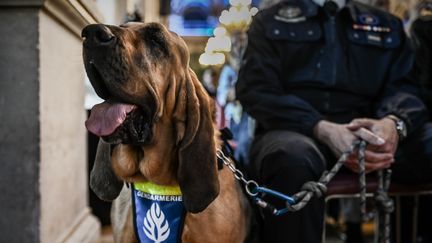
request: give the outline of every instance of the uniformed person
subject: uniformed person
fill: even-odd
[[[354,1],[336,0],[290,0],[261,11],[253,20],[248,33],[248,43],[237,84],[237,96],[245,109],[257,122],[256,136],[251,149],[251,171],[259,182],[270,188],[291,195],[299,191],[304,183],[311,180],[317,181],[323,172],[329,166],[360,137],[370,142],[366,152],[366,168],[368,172],[393,166],[393,180],[414,181],[426,181],[432,178],[430,159],[426,157],[424,139],[432,140],[424,131],[428,116],[424,105],[415,95],[417,91],[416,85],[406,77],[412,66],[412,52],[400,20],[386,12]],[[275,217],[264,211],[262,242],[287,242],[312,243],[321,242],[324,202],[322,198],[312,200],[307,207],[298,212]],[[345,165],[350,169],[357,172],[358,166],[354,153]],[[279,207],[284,207],[284,202],[265,198]],[[360,128],[366,128],[371,133],[364,133]]]

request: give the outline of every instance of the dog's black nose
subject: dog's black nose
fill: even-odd
[[[114,34],[111,31],[108,27],[102,24],[92,24],[87,26],[82,30],[81,36],[86,40],[85,41],[85,42],[90,43],[97,45],[106,45],[111,43],[115,38]]]

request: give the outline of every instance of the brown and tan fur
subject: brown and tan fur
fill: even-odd
[[[149,142],[140,146],[129,144],[121,144],[109,145],[100,141],[95,167],[92,172],[91,185],[94,191],[103,199],[112,199],[113,195],[117,196],[122,181],[129,182],[149,181],[161,185],[179,185],[183,195],[184,204],[187,211],[182,236],[182,242],[243,242],[248,232],[251,211],[248,203],[232,172],[226,167],[219,171],[217,170],[216,151],[220,146],[219,135],[215,126],[213,102],[204,89],[194,73],[189,67],[189,54],[185,43],[179,36],[168,31],[163,25],[154,24],[130,24],[122,27],[108,26],[106,31],[117,38],[120,46],[111,55],[112,61],[107,63],[107,67],[102,65],[101,72],[107,72],[116,68],[119,81],[106,81],[107,88],[115,91],[117,96],[124,101],[151,108],[154,112],[152,119],[152,136]],[[119,195],[113,203],[112,214],[114,236],[116,242],[136,242],[132,218],[130,189],[123,187]],[[145,41],[147,32],[157,35],[154,39],[158,48],[152,53],[147,50],[153,42]],[[136,63],[136,52],[142,53],[144,62]],[[85,60],[99,56],[88,54],[84,50]],[[106,196],[106,190],[112,190],[111,196]],[[148,101],[150,96],[152,102],[149,106],[144,100]],[[106,185],[110,184],[115,185],[108,189]],[[115,66],[122,62],[121,67]]]

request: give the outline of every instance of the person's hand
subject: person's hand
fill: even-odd
[[[358,132],[361,129],[366,129],[370,131],[374,134],[384,139],[384,143],[380,144],[369,143],[365,152],[365,166],[366,172],[369,172],[390,167],[394,160],[394,154],[397,148],[398,142],[398,136],[394,122],[394,121],[388,118],[384,118],[379,120],[362,118],[364,119],[355,119],[346,127],[355,133],[358,137],[367,141],[364,135]],[[348,159],[346,163],[347,167],[356,172],[358,172],[358,153],[353,153]]]
[[[370,131],[377,136],[381,137],[385,140],[385,144],[378,145],[372,144],[368,146],[368,149],[373,151],[394,154],[397,148],[399,139],[395,124],[393,120],[385,117],[379,120],[373,119],[361,118],[363,119],[354,119],[347,127],[350,131],[355,131],[361,128],[365,128]]]
[[[366,129],[362,128],[357,129],[354,131],[349,130],[346,124],[338,124],[322,120],[314,127],[314,134],[317,139],[321,142],[325,144],[331,149],[335,156],[339,157],[345,152],[349,151],[353,143],[360,137],[366,141],[371,144],[380,145],[384,143],[384,140]]]
[[[386,168],[389,168],[394,161],[393,155],[389,153],[377,153],[366,149],[365,152],[365,172],[368,173],[378,170]],[[359,157],[358,150],[356,150],[349,156],[344,164],[344,165],[352,171],[358,173],[360,170],[358,160]]]

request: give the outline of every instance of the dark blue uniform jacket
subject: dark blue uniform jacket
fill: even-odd
[[[406,121],[408,132],[414,131],[427,120],[427,114],[423,104],[414,94],[418,91],[415,82],[407,77],[413,62],[412,50],[403,29],[401,21],[388,13],[366,5],[351,1],[334,16],[326,14],[324,10],[308,0],[295,0],[281,3],[260,12],[255,16],[248,32],[248,46],[245,53],[236,88],[238,98],[248,113],[258,121],[257,133],[261,133],[269,130],[282,129],[294,131],[310,136],[316,123],[322,119],[340,123],[345,123],[359,117],[380,118],[392,113]]]

